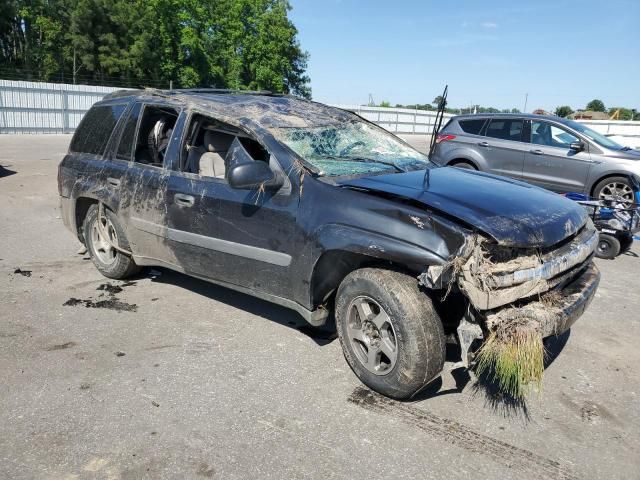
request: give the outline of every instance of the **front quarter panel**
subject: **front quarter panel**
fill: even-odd
[[[307,234],[306,248],[298,267],[298,275],[306,280],[300,283],[302,289],[297,292],[297,298],[310,298],[309,292],[316,263],[325,253],[340,251],[365,256],[373,263],[387,262],[403,269],[419,273],[431,265],[443,265],[464,246],[470,232],[451,221],[400,199],[382,198],[374,194],[339,187],[310,178],[304,182],[304,190],[302,194],[298,220]]]

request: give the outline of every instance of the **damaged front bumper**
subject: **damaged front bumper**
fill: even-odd
[[[458,273],[458,286],[477,310],[481,311],[493,309],[544,293],[572,281],[591,261],[598,242],[598,233],[590,220],[572,240],[556,249],[542,253],[535,251],[518,252],[506,261],[492,261],[491,256],[494,255],[498,257],[505,254],[505,248],[478,244]]]
[[[583,313],[594,297],[600,280],[600,272],[594,263],[590,263],[582,273],[561,289],[553,290],[541,295],[539,299],[521,304],[516,304],[494,311],[484,313],[486,325],[489,330],[500,323],[523,319],[534,320],[539,326],[540,332],[543,338],[561,334],[568,330]]]

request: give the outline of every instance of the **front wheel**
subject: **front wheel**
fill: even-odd
[[[429,297],[419,290],[417,279],[402,273],[380,269],[365,268],[350,273],[343,281],[338,290],[335,309],[337,329],[345,358],[353,371],[364,384],[383,395],[398,399],[408,399],[438,376],[443,368],[445,356],[445,338],[442,323]]]
[[[599,238],[598,245],[596,251],[596,257],[604,259],[614,259],[621,251],[621,247],[620,243],[616,237],[606,234],[600,233]]]

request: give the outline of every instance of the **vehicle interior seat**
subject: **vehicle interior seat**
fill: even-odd
[[[235,137],[231,134],[210,130],[206,130],[204,134],[204,152],[199,156],[198,169],[198,173],[202,176],[206,176],[220,178],[224,178],[226,173],[225,158],[228,150]]]
[[[551,145],[551,140],[550,129],[547,125],[539,124],[536,130],[532,136],[532,143],[540,145]]]

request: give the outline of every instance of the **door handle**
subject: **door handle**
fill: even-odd
[[[195,202],[195,198],[193,197],[194,196],[177,193],[174,196],[175,202],[180,205],[183,206],[189,207],[193,206]]]
[[[489,147],[489,143],[485,141],[481,142],[479,142],[478,145],[482,147]]]
[[[530,150],[530,153],[536,155],[542,155],[544,152],[542,150],[538,149],[533,149],[535,150]]]
[[[111,177],[108,177],[107,179],[107,183],[111,186],[116,187],[120,186],[121,181],[119,179]]]

